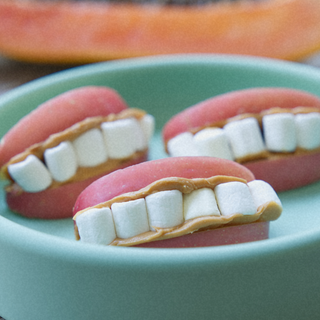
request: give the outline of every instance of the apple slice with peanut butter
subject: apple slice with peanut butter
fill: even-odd
[[[256,178],[269,182],[277,192],[302,186],[311,183],[320,179],[320,171],[316,169],[320,163],[320,99],[312,94],[299,90],[284,88],[253,88],[226,93],[206,100],[186,109],[169,120],[163,130],[163,137],[169,156],[207,156],[223,158],[235,161],[244,165],[252,171]]]
[[[260,180],[256,180],[250,171],[238,163],[224,159],[205,157],[177,157],[150,161],[132,166],[109,174],[99,179],[82,192],[77,200],[74,210],[75,232],[77,239],[83,242],[115,246],[175,247],[211,246],[260,240],[268,238],[269,221],[275,220],[281,215],[282,205],[276,193],[268,183]]]
[[[4,137],[1,144],[0,154],[9,160],[1,166],[1,175],[10,182],[6,188],[7,202],[11,210],[29,217],[50,218],[72,217],[72,209],[75,201],[80,192],[95,179],[111,171],[146,160],[148,149],[148,143],[152,135],[154,124],[153,117],[138,109],[128,108],[126,104],[118,94],[110,88],[96,87],[83,87],[65,93],[46,102],[24,118]],[[36,133],[32,140],[27,142],[32,144],[21,151],[20,141],[24,135],[28,135],[28,128]],[[19,149],[11,151],[13,142]]]

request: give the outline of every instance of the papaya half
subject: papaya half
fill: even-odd
[[[85,63],[122,58],[163,54],[188,53],[214,53],[251,55],[290,60],[298,60],[320,49],[320,0],[281,0],[221,2],[199,5],[164,5],[147,3],[119,2],[72,1],[2,0],[0,4],[0,53],[8,57],[23,61],[47,63]]]

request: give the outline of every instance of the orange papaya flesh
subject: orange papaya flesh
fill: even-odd
[[[47,63],[84,63],[131,57],[164,54],[187,53],[219,53],[252,55],[291,60],[298,60],[320,49],[320,0],[281,0],[222,2],[197,6],[177,6],[146,4],[95,2],[90,1],[78,2],[64,1],[52,2],[31,0],[27,1],[11,0],[1,0],[0,5],[0,53],[8,57],[25,61]]]

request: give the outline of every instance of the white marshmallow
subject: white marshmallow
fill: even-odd
[[[77,169],[77,160],[75,152],[72,143],[69,141],[63,141],[58,146],[45,150],[44,155],[45,162],[54,180],[61,182],[65,181],[72,177],[76,173]]]
[[[216,157],[231,160],[235,160],[231,150],[228,140],[227,136],[224,130],[219,128],[207,128],[197,132],[194,136],[194,141],[195,145],[198,150],[199,155],[203,156]]]
[[[42,191],[46,189],[50,186],[52,182],[52,178],[48,170],[45,166],[43,162],[34,155],[29,155],[26,159],[22,161],[8,166],[8,171],[10,175],[13,179],[24,191],[29,192],[38,192]]]
[[[147,141],[150,141],[154,133],[155,127],[155,119],[152,115],[148,114],[147,114],[141,118],[140,121],[140,125]]]
[[[214,190],[219,208],[222,215],[230,215],[238,213],[245,215],[251,215],[256,213],[256,207],[252,196],[248,186],[244,183],[236,181],[219,184],[216,186]]]
[[[155,230],[153,227],[167,228],[176,226],[184,222],[183,215],[183,200],[182,193],[177,190],[170,190],[166,191],[162,191],[149,195],[145,198],[146,202],[147,210],[149,218],[149,223],[151,230]]]
[[[148,231],[150,230],[148,220],[147,212],[144,198],[135,200],[129,201],[128,202],[116,203],[112,204],[111,209],[113,214],[116,231],[118,237],[126,239]]]
[[[227,135],[231,145],[231,148],[236,159],[237,158],[241,158],[246,156],[260,153],[265,150],[265,146],[263,140],[261,131],[257,119],[253,118],[246,118],[244,119],[230,122],[223,127]]]
[[[168,141],[167,146],[168,151],[170,155],[174,157],[185,156],[197,156],[199,155],[195,143],[194,144],[193,134],[189,132],[184,132],[174,137]]]
[[[197,217],[213,215],[220,216],[220,214],[215,197],[213,190],[209,188],[202,188],[192,191],[191,193],[183,195],[184,218],[185,220],[192,219]]]
[[[100,130],[96,128],[94,128],[82,134],[73,141],[73,145],[75,149],[75,152],[77,156],[77,161],[80,167],[93,167],[102,163],[106,161],[108,157],[104,141],[102,134]]]
[[[252,195],[257,209],[260,206],[271,201],[273,201],[282,206],[281,202],[277,194],[274,190],[271,185],[264,181],[260,180],[254,180],[250,182],[249,181],[248,186]]]
[[[116,159],[124,158],[128,157],[138,150],[141,150],[146,147],[146,140],[144,136],[141,128],[135,118],[128,118],[110,122],[106,122],[102,123],[101,128],[103,132],[104,137],[108,152],[109,157]]]
[[[266,146],[269,151],[280,152],[293,152],[296,148],[296,139],[295,124],[294,115],[290,113],[276,113],[263,116],[262,121],[263,125],[263,129]]]
[[[81,240],[82,241],[88,243],[93,243],[105,245],[109,245],[116,237],[115,229],[112,214],[110,208],[94,208],[86,211],[80,215],[76,218],[76,222]]]
[[[296,130],[297,138],[297,145],[302,148],[310,150],[320,147],[320,114],[315,112],[312,113],[302,114],[297,114],[295,117]]]
[[[140,121],[135,118],[129,118],[130,121],[132,129],[132,134],[128,137],[132,142],[133,145],[135,145],[134,152],[139,151],[141,151],[147,148],[148,146],[148,141],[146,136],[142,128]]]

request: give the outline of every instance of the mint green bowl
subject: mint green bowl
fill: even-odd
[[[320,184],[316,183],[303,188],[280,194],[284,209],[283,215],[271,225],[270,239],[259,242],[218,247],[179,249],[158,249],[105,247],[82,244],[74,240],[72,219],[49,221],[26,219],[14,214],[7,209],[2,190],[0,201],[0,315],[7,320],[67,320],[110,319],[114,320],[243,319],[249,320],[278,319],[319,319],[320,311],[319,295],[320,279]],[[211,96],[232,90],[261,86],[282,86],[302,89],[320,95],[320,72],[314,68],[293,63],[250,57],[203,55],[184,55],[134,59],[102,63],[76,68],[37,80],[15,89],[0,98],[0,137],[18,120],[42,102],[66,90],[85,85],[104,85],[116,88],[130,106],[144,109],[157,118],[157,129],[151,150],[151,159],[165,157],[160,134],[162,126],[172,115],[193,104]]]

